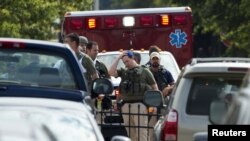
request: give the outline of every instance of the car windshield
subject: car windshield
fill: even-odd
[[[180,71],[178,67],[174,62],[176,61],[174,60],[173,60],[172,56],[168,55],[170,54],[161,53],[161,65],[162,65],[168,70],[172,73],[174,79],[177,80],[178,75]],[[107,53],[99,55],[98,54],[97,58],[104,63],[107,67],[109,69],[112,63],[116,58],[119,54],[110,54]],[[141,60],[140,65],[145,65],[149,60],[149,56],[147,52],[139,52],[141,55]],[[117,67],[118,69],[122,67],[124,67],[124,65],[121,60],[120,60]]]
[[[31,50],[25,49],[21,50],[17,50],[13,49],[0,49],[0,84],[17,85],[24,85],[38,87],[53,87],[65,89],[78,89],[75,79],[69,64],[65,59],[65,58],[57,54],[42,50],[37,51],[35,52]]]

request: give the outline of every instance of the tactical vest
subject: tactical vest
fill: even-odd
[[[147,84],[146,79],[146,75],[142,73],[145,68],[141,66],[137,66],[139,67],[134,67],[136,68],[126,70],[124,74],[122,76],[122,80],[120,84],[120,89],[121,95],[124,101],[140,101],[140,103],[143,99],[144,94],[147,90],[151,89],[150,85]]]
[[[161,92],[165,87],[169,86],[168,85],[168,82],[166,77],[165,74],[167,70],[165,68],[161,67],[160,67],[158,71],[156,72],[151,71],[153,74],[158,87]]]

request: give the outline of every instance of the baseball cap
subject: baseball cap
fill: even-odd
[[[160,54],[157,52],[152,52],[150,56],[150,60],[151,59],[155,57],[158,57],[156,58],[160,59]]]
[[[88,43],[88,39],[84,36],[79,36],[79,44],[87,44]]]
[[[126,51],[122,57],[127,56],[130,58],[131,58],[135,55],[134,54],[132,51],[128,50],[129,51]]]

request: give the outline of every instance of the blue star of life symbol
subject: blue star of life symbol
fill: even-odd
[[[172,31],[171,34],[168,36],[171,38],[170,43],[172,46],[176,46],[176,48],[180,48],[187,43],[187,38],[186,40],[187,34],[185,32],[181,32],[181,31],[180,29],[176,29],[174,34]]]

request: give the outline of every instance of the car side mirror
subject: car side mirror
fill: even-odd
[[[163,103],[164,99],[162,94],[161,91],[151,90],[149,90],[145,92],[144,96],[144,100],[143,100],[146,105],[152,107],[163,107]]]
[[[92,83],[91,90],[91,97],[93,98],[98,97],[99,94],[111,94],[113,91],[113,86],[112,82],[108,79],[104,78],[97,78],[99,79],[95,79]]]
[[[210,107],[209,116],[209,120],[211,123],[216,125],[217,123],[217,125],[222,123],[223,121],[223,119],[228,109],[228,106],[226,102],[222,100],[215,100],[211,102]]]

